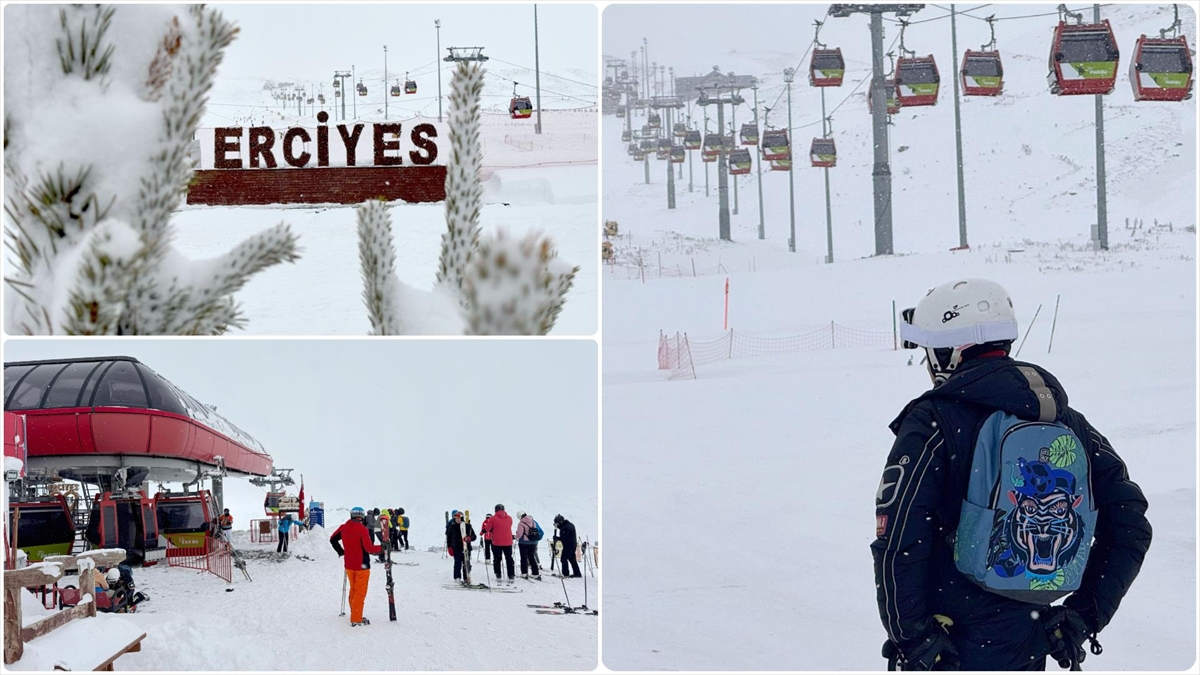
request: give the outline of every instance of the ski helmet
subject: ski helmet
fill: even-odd
[[[400,515],[404,515],[405,514],[405,510],[402,508],[398,508],[397,511]]]
[[[517,516],[518,520],[522,519],[527,515],[526,512],[522,511],[518,511]]]
[[[352,508],[350,512],[351,518],[357,519],[361,519],[365,517],[365,510],[361,507],[355,506],[357,507]]]
[[[461,515],[461,512],[457,510],[453,510],[451,513],[451,516],[454,517]]]
[[[899,333],[906,349],[925,348],[928,370],[935,387],[945,382],[962,362],[965,351],[973,347],[986,345],[1007,351],[1018,335],[1018,331],[1014,308],[1007,291],[997,283],[982,279],[961,279],[940,285],[930,290],[919,302],[916,307],[903,310]]]
[[[494,510],[495,511],[497,512],[505,510],[503,504],[497,503]]]
[[[120,570],[114,567],[109,569],[106,574],[106,579],[110,584],[118,582],[120,579]]]

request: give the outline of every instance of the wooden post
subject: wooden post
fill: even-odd
[[[24,589],[5,587],[4,592],[4,664],[11,664],[21,659],[23,655],[23,643],[20,636],[22,624],[21,599],[19,595]]]

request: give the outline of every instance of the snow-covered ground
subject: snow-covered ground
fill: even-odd
[[[950,85],[946,74],[938,107],[901,111],[892,130],[896,256],[873,259],[869,125],[860,90],[835,119],[840,165],[832,170],[835,264],[819,264],[826,249],[822,173],[805,166],[808,137],[799,139],[796,168],[798,254],[787,253],[787,173],[763,173],[767,240],[757,241],[757,186],[742,182],[732,243],[717,241],[716,178],[710,199],[703,196],[703,163],[695,161],[695,192],[687,192],[688,167],[676,184],[680,208],[667,212],[663,163],[652,160],[650,186],[618,138],[623,120],[603,119],[604,218],[619,221],[618,265],[604,268],[604,378],[605,666],[616,669],[883,669],[871,557],[873,498],[892,438],[886,424],[930,383],[918,356],[884,347],[781,353],[697,366],[697,380],[671,381],[655,368],[658,331],[685,331],[694,343],[722,334],[724,288],[729,279],[729,325],[742,334],[797,335],[835,322],[865,330],[892,331],[892,306],[911,306],[933,285],[963,275],[994,279],[1011,291],[1022,332],[1034,322],[1020,356],[1056,373],[1077,408],[1110,439],[1149,499],[1155,538],[1141,573],[1101,640],[1105,653],[1084,663],[1087,669],[1185,669],[1196,662],[1196,181],[1195,105],[1133,104],[1123,68],[1116,92],[1106,99],[1110,251],[1096,253],[1087,242],[1094,211],[1092,100],[1054,99],[1043,91],[1047,26],[1005,22],[1006,96],[994,100],[963,103],[970,251],[949,252],[958,243]],[[801,54],[739,51],[704,61],[772,82],[767,67],[795,65]],[[1125,50],[1138,32],[1152,33],[1162,21],[1161,6],[1106,6]],[[841,45],[848,57],[847,87],[831,92],[835,105],[866,72],[865,29],[856,18]],[[669,522],[670,537],[649,546],[644,533],[649,515]],[[793,87],[808,122],[820,98],[806,83]],[[912,47],[919,30],[948,32],[947,20],[914,26],[907,39]],[[948,35],[931,40],[939,62],[949,63]],[[1052,351],[1048,353],[1055,303],[1061,297]],[[1144,229],[1125,229],[1125,217],[1145,219]],[[1186,33],[1194,36],[1194,14],[1184,11]],[[776,92],[759,90],[768,105]]]
[[[562,581],[546,576],[542,582],[516,580],[517,594],[445,589],[442,584],[452,583],[452,559],[414,546],[410,552],[394,554],[393,576],[397,622],[389,623],[384,567],[373,563],[364,612],[371,626],[351,628],[348,616],[340,617],[343,563],[327,542],[334,526],[301,534],[290,547],[290,558],[277,559],[274,544],[251,544],[245,531],[235,534],[235,546],[246,556],[250,582],[235,569],[232,585],[208,573],[162,565],[134,571],[138,588],[152,598],[127,618],[147,634],[141,652],[122,656],[116,664],[119,670],[263,671],[500,670],[592,670],[597,664],[597,617],[540,615],[525,604],[551,604],[564,601]],[[571,603],[577,606],[585,602],[582,579],[565,580]],[[595,578],[589,578],[589,607],[596,607]],[[482,562],[475,562],[473,576],[487,582]],[[544,544],[540,555],[549,562]]]
[[[294,264],[275,266],[254,277],[236,297],[249,319],[245,333],[257,334],[310,335],[335,334],[364,335],[371,329],[363,299],[354,208],[331,205],[307,207],[212,207],[192,205],[183,209],[175,216],[179,231],[174,244],[187,255],[200,258],[216,255],[234,241],[282,222],[290,223],[301,239],[302,258]],[[553,335],[593,335],[598,329],[598,234],[596,222],[597,166],[583,164],[570,166],[496,169],[485,184],[481,224],[485,233],[501,226],[516,234],[537,228],[551,235],[561,258],[580,267]],[[392,208],[399,280],[421,289],[432,288],[445,225],[443,204],[395,204]]]

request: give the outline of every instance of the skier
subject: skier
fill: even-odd
[[[501,556],[505,558],[505,569],[507,573],[507,581],[510,586],[515,582],[515,565],[512,553],[513,540],[512,519],[505,511],[503,504],[496,504],[495,513],[491,519],[491,542],[494,554],[493,561],[493,569],[498,585],[501,580]]]
[[[890,427],[896,436],[876,496],[876,539],[872,544],[879,613],[889,638],[883,654],[903,669],[1044,670],[1047,654],[1065,668],[1085,660],[1084,641],[1100,654],[1096,636],[1109,623],[1140,568],[1151,539],[1146,500],[1112,446],[1080,413],[1068,407],[1067,394],[1054,376],[1038,366],[1013,360],[1008,354],[1019,332],[1008,292],[992,281],[968,278],[933,288],[914,309],[904,310],[900,333],[906,348],[924,347],[933,388],[909,403]],[[1066,594],[1061,606],[1048,605]]]
[[[469,567],[464,570],[464,566],[469,566],[469,558],[471,551],[471,543],[477,536],[471,524],[464,522],[464,516],[462,512],[454,510],[446,528],[446,540],[448,552],[454,560],[454,579],[458,581],[461,577],[464,581],[468,578]]]
[[[219,537],[232,545],[231,534],[233,523],[233,518],[228,508],[224,508],[222,515],[218,518],[219,528]]]
[[[366,511],[364,524],[368,529],[370,533],[372,543],[375,543],[378,538],[379,540],[379,529],[377,516],[379,512],[377,508]]]
[[[560,514],[555,516],[554,521],[559,531],[559,538],[562,547],[560,564],[562,576],[566,578],[577,578],[582,576],[576,559],[577,537],[574,525]],[[574,573],[568,572],[570,568]]]
[[[491,532],[492,520],[495,514],[489,513],[485,518],[481,526],[480,535],[483,542],[482,546],[483,550],[485,563],[490,561],[492,552],[491,541]]]
[[[387,536],[384,536],[384,530],[388,530],[387,534],[390,536],[390,515],[388,510],[384,509],[378,514],[377,521],[380,532],[380,538],[381,550],[378,557],[378,562],[382,564],[386,562],[385,553],[382,547],[391,545],[390,540]]]
[[[400,515],[397,525],[399,534],[397,538],[397,542],[403,541],[404,550],[409,550],[408,536],[409,520],[408,516],[405,515],[405,511],[402,507],[397,510]]]
[[[343,556],[345,572],[350,584],[349,598],[351,609],[351,626],[369,625],[369,621],[363,615],[363,608],[370,577],[370,555],[379,553],[380,547],[371,542],[369,530],[364,526],[365,512],[362,507],[354,507],[351,511],[349,520],[338,527],[330,538],[331,544],[339,556]]]
[[[518,521],[516,533],[519,549],[521,573],[522,578],[529,579],[531,569],[533,578],[540,581],[541,577],[536,555],[536,549],[541,538],[538,534],[539,529],[533,518],[523,511],[517,513]]]
[[[278,523],[278,529],[279,541],[277,547],[277,553],[281,552],[284,553],[288,552],[288,547],[291,525],[297,525],[304,527],[300,521],[293,519],[291,513],[285,513]]]

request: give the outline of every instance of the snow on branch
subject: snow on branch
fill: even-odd
[[[231,295],[262,269],[299,258],[297,238],[285,223],[255,235],[215,260],[191,261],[171,247],[171,217],[179,206],[195,171],[187,150],[201,119],[218,65],[239,30],[216,10],[195,4],[180,10],[161,6],[23,7],[6,10],[6,18],[32,40],[53,33],[45,17],[57,11],[59,35],[56,43],[61,75],[38,59],[40,51],[30,49],[26,72],[11,66],[5,72],[21,73],[18,83],[6,78],[5,148],[6,236],[12,270],[6,280],[6,329],[13,334],[219,334],[246,324]],[[151,40],[157,47],[150,62],[112,64],[124,52],[114,52],[113,44],[128,44],[135,40]],[[87,102],[86,115],[78,113],[80,101]]]
[[[460,63],[451,82],[449,125],[450,153],[446,178],[445,214],[447,229],[443,236],[436,283],[432,293],[411,289],[398,280],[395,270],[396,257],[390,217],[383,202],[368,202],[358,208],[359,251],[364,283],[363,295],[374,335],[420,334],[525,335],[546,334],[554,327],[579,268],[558,259],[550,238],[535,231],[515,240],[502,229],[481,238],[479,221],[483,189],[479,177],[482,160],[480,101],[484,71],[478,64]]]

